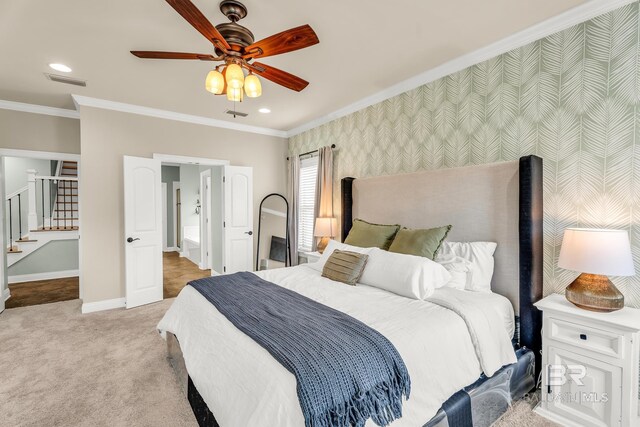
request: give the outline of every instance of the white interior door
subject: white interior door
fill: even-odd
[[[253,246],[253,183],[251,167],[225,166],[223,183],[224,187],[224,249],[223,272],[230,273],[252,270]]]
[[[162,250],[162,228],[161,161],[152,159],[124,156],[124,193],[125,231],[126,307],[130,308],[162,300],[163,296]]]

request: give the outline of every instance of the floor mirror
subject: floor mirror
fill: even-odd
[[[276,268],[287,267],[291,265],[291,260],[289,240],[289,207],[287,199],[283,195],[276,193],[271,193],[262,199],[259,209],[259,216],[257,240],[256,265],[255,266],[256,270],[263,270]]]

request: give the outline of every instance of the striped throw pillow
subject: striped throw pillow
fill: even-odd
[[[368,259],[368,255],[349,251],[334,250],[327,260],[322,271],[322,276],[332,280],[342,282],[351,285],[355,285],[361,277]]]

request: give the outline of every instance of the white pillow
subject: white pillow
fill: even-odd
[[[309,267],[321,272],[322,271],[327,260],[334,250],[338,250],[355,252],[358,253],[367,254],[374,248],[364,248],[350,245],[339,242],[335,240],[330,240],[327,245],[324,251],[320,257],[317,262],[305,264]]]
[[[491,282],[494,271],[494,254],[498,244],[494,242],[448,242],[444,241],[435,260],[439,261],[454,256],[459,256],[471,262],[471,283],[467,285],[466,289],[476,291],[491,292]]]
[[[472,283],[472,263],[469,261],[461,257],[453,255],[437,256],[437,262],[441,265],[451,274],[451,280],[442,286],[455,289],[464,290],[471,287]]]
[[[432,294],[436,288],[442,287],[452,277],[443,266],[433,261],[423,257],[390,252],[376,248],[370,248],[369,257],[362,276],[359,283],[386,290],[399,295],[414,299],[424,300]]]

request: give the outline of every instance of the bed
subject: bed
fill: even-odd
[[[364,286],[348,287],[326,279],[309,266],[260,272],[261,277],[350,315],[383,334],[394,344],[405,361],[412,378],[412,397],[404,404],[402,417],[389,425],[394,426],[428,426],[489,425],[503,412],[512,399],[520,397],[535,385],[539,364],[541,318],[533,304],[542,297],[542,160],[529,155],[518,161],[385,177],[361,179],[346,178],[342,180],[342,236],[348,235],[354,218],[361,217],[380,223],[399,223],[411,228],[427,228],[448,223],[454,224],[449,240],[498,242],[492,284],[493,294],[472,295],[467,291],[443,290],[427,301],[416,301]],[[158,326],[167,341],[170,361],[181,381],[200,426],[268,425],[289,426],[305,425],[295,392],[296,378],[247,336],[238,330],[194,289],[186,286]],[[471,330],[481,324],[492,330],[478,343]],[[510,355],[504,348],[504,337],[515,332]],[[482,306],[496,308],[491,310],[474,310],[478,298],[482,298]],[[425,324],[440,325],[428,328]]]

